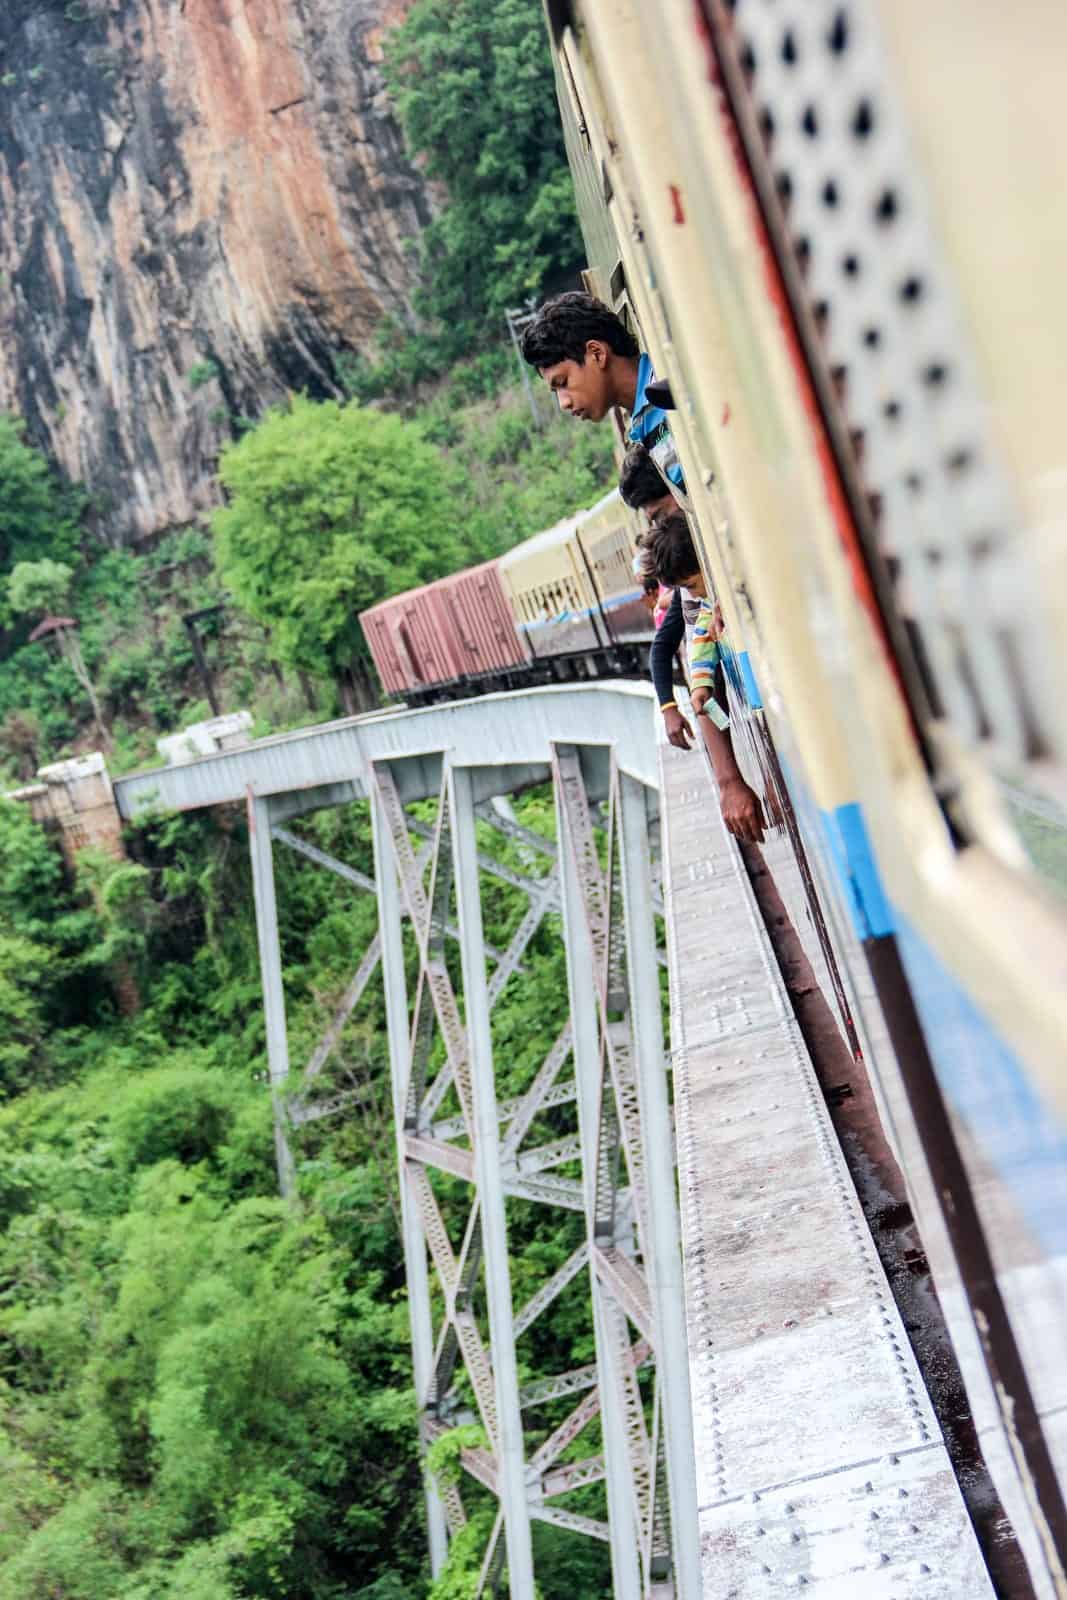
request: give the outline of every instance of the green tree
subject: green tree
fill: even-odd
[[[0,578],[7,575],[19,561],[36,561],[45,556],[61,561],[76,554],[78,542],[78,520],[84,500],[56,477],[44,456],[25,442],[24,426],[19,418],[0,414],[0,518]],[[11,623],[6,585],[0,584],[0,625]]]
[[[358,406],[295,399],[288,411],[276,411],[223,453],[219,472],[230,502],[215,515],[216,558],[223,581],[245,611],[272,630],[273,644],[283,662],[334,679],[367,652],[357,615],[381,599],[459,568],[473,553],[460,535],[460,491],[444,459],[413,424],[391,415]]]
[[[18,563],[11,574],[7,586],[10,610],[17,614],[31,615],[61,609],[68,602],[73,574],[71,567],[48,558],[39,561]],[[90,701],[100,740],[106,749],[110,744],[110,737],[93,681],[87,667],[76,626],[69,626],[56,630],[52,637],[63,659],[67,662]]]
[[[504,308],[521,302],[554,276],[577,269],[578,232],[574,197],[556,105],[552,70],[539,0],[417,0],[404,22],[387,38],[387,74],[411,150],[422,158],[428,175],[445,183],[449,200],[421,239],[426,267],[422,308],[442,328],[442,351],[452,354],[486,341],[488,318],[496,338]]]
[[[7,585],[9,605],[13,612],[20,615],[47,612],[57,612],[65,607],[69,599],[73,571],[70,566],[47,557],[34,562],[22,561],[16,564],[8,579]]]

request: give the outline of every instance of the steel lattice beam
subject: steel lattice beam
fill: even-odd
[[[586,790],[580,748],[549,749],[556,795],[558,845],[476,803],[476,769],[452,764],[447,754],[421,757],[424,783],[440,773],[434,823],[410,818],[401,795],[411,789],[387,756],[371,764],[364,780],[374,821],[374,881],[282,828],[273,837],[360,889],[376,887],[383,921],[308,1064],[304,1082],[318,1075],[379,966],[385,983],[404,1237],[421,1438],[427,1446],[471,1414],[459,1374],[469,1381],[485,1442],[458,1453],[463,1470],[497,1498],[499,1510],[480,1568],[479,1594],[495,1595],[504,1581],[514,1600],[529,1600],[533,1583],[530,1517],[611,1543],[616,1600],[647,1600],[662,1579],[675,1580],[671,1416],[661,1363],[663,1285],[657,1275],[663,1229],[646,1175],[673,1167],[651,1159],[645,1123],[644,1071],[664,1072],[662,1045],[647,1016],[649,985],[635,1001],[635,948],[642,951],[658,994],[652,885],[636,883],[625,783],[611,763],[611,782],[594,807]],[[571,1013],[524,1093],[496,1102],[490,1016],[547,912],[563,913]],[[519,1387],[514,1343],[564,1290],[584,1277],[592,1300],[597,1362]],[[578,1212],[585,1220],[585,1239],[516,1312],[512,1309],[506,1232],[508,1199]],[[493,877],[524,893],[528,902],[503,953],[486,948],[481,925],[481,877]],[[440,1571],[446,1543],[467,1521],[458,1485],[427,1483],[433,1571]],[[517,872],[477,846],[475,816],[546,862],[546,876]],[[522,1412],[571,1396],[572,1408],[527,1455]],[[575,1489],[602,1482],[607,1489],[607,1522],[558,1503]],[[469,1195],[462,1245],[454,1247],[438,1192],[455,1212],[456,1180]],[[417,969],[409,1002],[400,929],[405,915],[415,936]],[[292,1101],[292,1122],[330,1114],[351,1097],[339,1095],[321,1105]],[[602,1446],[577,1462],[562,1459],[594,1421]],[[458,941],[464,981],[460,998],[444,961],[446,938]],[[258,881],[265,914],[273,887],[260,839]],[[444,1307],[434,1334],[429,1272],[439,1281]],[[651,1430],[639,1371],[655,1370]],[[270,804],[256,800],[257,816],[270,847]],[[280,1093],[282,1058],[276,1040],[271,1076]],[[460,1114],[438,1115],[454,1087]],[[581,1179],[553,1170],[572,1162]],[[678,1600],[697,1600],[682,1583]],[[444,1060],[430,1078],[441,1041]],[[413,836],[429,841],[416,853]]]
[[[547,1280],[516,1315],[514,1321],[515,1335],[517,1339],[555,1299],[586,1265],[588,1258],[588,1245],[583,1242],[551,1278]]]

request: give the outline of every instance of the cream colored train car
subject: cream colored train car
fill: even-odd
[[[529,539],[499,559],[499,572],[519,632],[526,642],[531,658],[545,665],[555,661],[557,674],[564,675],[568,663],[587,662],[590,674],[611,662],[609,670],[630,671],[651,639],[652,625],[633,566],[639,526],[637,517],[624,505],[615,489],[590,508]]]
[[[587,253],[589,287],[631,322],[675,400],[672,424],[707,572],[725,612],[732,655],[733,724],[752,771],[790,820],[790,849],[812,867],[808,905],[793,910],[798,927],[821,924],[843,988],[835,1003],[843,1034],[854,1024],[946,1308],[984,1450],[1029,1566],[1032,1594],[1067,1594],[1067,1389],[1063,1388],[1067,1246],[1067,440],[1067,123],[1056,115],[1067,52],[1067,7],[919,6],[918,0],[661,0],[546,0],[560,105]]]

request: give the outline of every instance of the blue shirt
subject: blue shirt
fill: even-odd
[[[635,398],[628,435],[630,442],[643,444],[672,483],[684,489],[684,480],[670,431],[668,415],[663,409],[648,402],[646,392],[648,384],[654,380],[654,373],[648,353],[642,353],[639,362]]]

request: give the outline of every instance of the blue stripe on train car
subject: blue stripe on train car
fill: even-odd
[[[741,651],[736,653],[747,697],[751,708],[762,709],[762,701],[748,651]]]
[[[898,946],[943,1091],[1018,1206],[1030,1231],[1050,1255],[1067,1252],[1067,1133],[1036,1092],[1019,1060],[921,936],[902,918],[897,933]]]
[[[572,611],[565,611],[553,617],[531,621],[525,621],[519,624],[521,630],[528,631],[555,625],[563,621],[580,621],[598,613],[599,609],[606,611],[617,609],[623,605],[632,603],[642,597],[642,591],[636,589],[617,596],[611,597],[603,601],[600,608],[590,607]]]
[[[1067,1132],[1038,1096],[1023,1067],[975,1003],[918,932],[893,909],[884,889],[859,804],[848,804],[822,816],[831,857],[861,940],[894,933],[940,1085],[955,1113],[964,1121],[982,1154],[1013,1197],[1033,1235],[1050,1254],[1067,1250]]]
[[[862,940],[892,933],[895,927],[892,909],[886,897],[859,803],[850,803],[821,813],[823,826],[833,864],[843,888],[857,936]]]
[[[720,652],[723,668],[738,696],[742,695],[751,709],[762,709],[762,701],[750,659],[747,651],[733,651],[725,634],[720,641]]]

